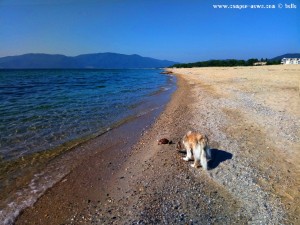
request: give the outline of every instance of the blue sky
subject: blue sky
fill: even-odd
[[[238,59],[259,58],[269,58],[286,53],[300,53],[300,0],[294,0],[194,0],[79,0],[0,0],[0,56],[16,55],[28,53],[39,53],[62,54],[73,56],[81,54],[103,52],[113,52],[127,54],[137,54],[162,59],[166,59],[181,62],[191,62],[212,59],[223,59],[234,58]],[[262,4],[275,5],[277,9],[213,9],[214,4],[228,4],[241,5]],[[285,8],[285,3],[296,5],[296,9]],[[278,8],[278,4],[282,4],[282,9]]]

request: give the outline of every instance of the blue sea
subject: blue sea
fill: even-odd
[[[175,80],[174,76],[159,74],[163,70],[155,69],[130,69],[126,70],[0,70],[0,220],[4,224],[12,224],[20,212],[25,208],[31,205],[49,188],[69,173],[77,159],[71,155],[73,147],[103,134],[127,122],[162,110],[175,87]],[[59,159],[64,163],[53,159]]]
[[[0,140],[0,157],[5,160],[15,159],[26,155],[51,149],[72,140],[102,133],[109,129],[118,122],[130,116],[134,116],[142,112],[137,110],[142,103],[149,101],[152,95],[170,88],[170,77],[160,74],[161,70],[143,70],[0,70],[0,129],[1,133]]]

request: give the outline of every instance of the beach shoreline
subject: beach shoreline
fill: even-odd
[[[7,180],[3,179],[1,196],[0,224],[12,224],[23,210],[34,205],[36,201],[52,188],[57,182],[61,182],[72,171],[93,155],[97,155],[101,158],[100,154],[104,153],[109,158],[108,150],[115,150],[120,162],[122,160],[120,154],[127,155],[121,152],[129,151],[131,145],[135,143],[139,137],[135,135],[142,132],[153,123],[155,119],[161,112],[176,88],[175,82],[175,78],[171,76],[159,75],[167,77],[167,83],[156,91],[146,96],[143,102],[131,109],[131,115],[111,125],[106,132],[96,133],[88,137],[68,142],[56,149],[43,152],[23,157],[14,161],[3,162],[2,175],[4,179],[7,175]],[[117,167],[116,163],[113,167]]]
[[[300,72],[299,66],[286,66],[271,66],[253,67],[170,69],[177,77],[177,89],[165,109],[150,128],[137,135],[137,142],[129,147],[130,151],[118,158],[117,154],[108,154],[103,158],[95,155],[90,157],[41,197],[34,206],[26,209],[15,224],[173,224],[246,223],[256,224],[261,223],[299,223],[299,182],[297,178],[299,174],[298,157],[290,157],[300,155],[297,151],[299,116],[297,99],[299,95],[298,83]],[[210,170],[206,172],[201,169],[195,169],[181,159],[183,155],[177,151],[175,144],[167,145],[157,145],[157,139],[167,138],[176,143],[190,129],[202,131],[209,137],[214,159]],[[286,129],[287,133],[279,132],[280,129]],[[115,162],[117,167],[111,167]],[[107,168],[107,173],[103,172]]]

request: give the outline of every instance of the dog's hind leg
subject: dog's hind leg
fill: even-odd
[[[203,148],[201,152],[201,154],[200,158],[201,164],[204,170],[208,170],[208,164],[207,160],[208,161],[207,157],[207,153],[206,148]]]
[[[201,149],[199,144],[197,144],[194,148],[194,152],[193,150],[194,156],[194,162],[191,166],[195,168],[197,168],[201,166],[200,161],[200,156],[202,149]]]

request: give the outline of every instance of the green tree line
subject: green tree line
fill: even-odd
[[[259,60],[255,58],[251,58],[253,59],[243,60],[230,59],[228,60],[212,60],[197,62],[193,63],[189,63],[175,64],[173,66],[169,66],[172,67],[183,68],[202,67],[225,67],[244,66],[252,66],[257,62],[266,62],[268,66],[269,65],[274,65],[281,64],[281,61],[279,60],[267,60],[269,59],[262,60],[264,59]]]

